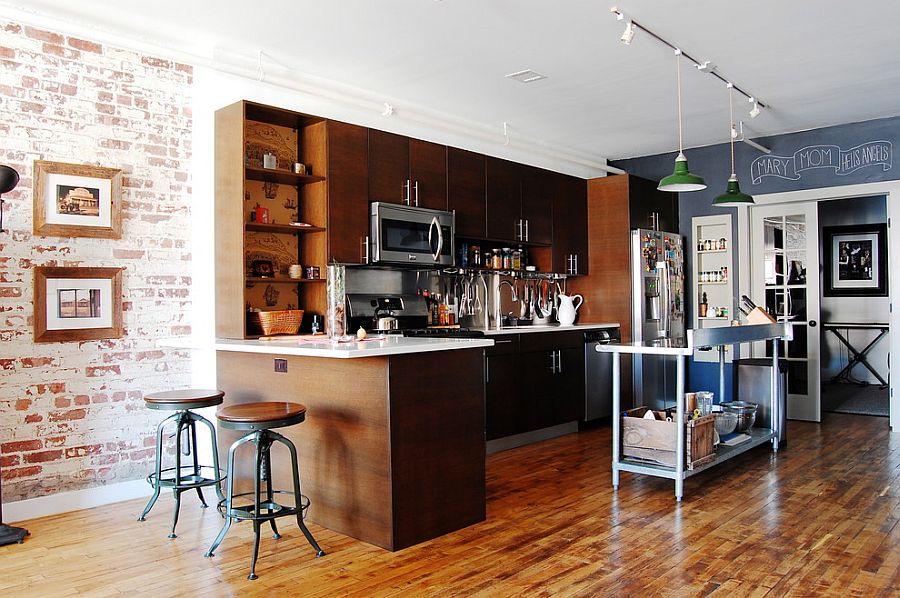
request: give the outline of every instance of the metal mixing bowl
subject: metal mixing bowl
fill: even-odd
[[[732,412],[721,411],[715,413],[715,430],[720,436],[734,432],[738,422],[738,416]]]
[[[733,401],[721,403],[722,411],[733,413],[737,416],[737,424],[734,432],[743,432],[749,430],[753,425],[755,421],[758,404],[742,401]]]

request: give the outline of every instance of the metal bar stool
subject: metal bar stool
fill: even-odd
[[[224,392],[218,390],[186,389],[149,394],[144,397],[146,406],[153,410],[176,410],[157,426],[155,471],[146,478],[148,482],[155,490],[138,521],[143,521],[154,505],[162,488],[172,488],[175,500],[175,505],[172,528],[169,538],[176,538],[175,530],[179,515],[181,494],[192,489],[197,491],[203,508],[207,507],[201,488],[213,485],[219,500],[224,500],[220,483],[224,479],[219,466],[215,429],[211,421],[189,410],[220,405],[223,401]],[[210,434],[213,466],[199,464],[196,426],[198,422],[208,427]],[[164,429],[170,422],[175,424],[176,447],[174,467],[163,468]],[[191,463],[182,464],[182,455],[191,457]]]
[[[309,499],[301,494],[297,453],[293,442],[271,429],[301,424],[305,419],[306,409],[302,404],[283,402],[257,402],[230,406],[220,409],[217,414],[221,428],[250,431],[232,444],[229,450],[226,470],[227,482],[226,498],[218,504],[225,518],[225,524],[206,553],[205,557],[212,557],[228,531],[233,521],[249,520],[253,522],[255,535],[249,579],[257,579],[255,568],[258,557],[261,525],[267,520],[272,526],[274,540],[281,537],[275,523],[275,518],[296,515],[298,525],[318,558],[325,555],[304,522],[304,516],[309,507]],[[234,456],[237,448],[246,443],[256,444],[254,485],[253,492],[234,494]],[[293,491],[272,490],[270,449],[275,442],[283,443],[290,452],[292,463]],[[274,500],[275,494],[293,494],[293,506],[281,505]],[[253,503],[237,506],[233,503],[235,499],[253,495]],[[265,491],[260,490],[265,481]]]

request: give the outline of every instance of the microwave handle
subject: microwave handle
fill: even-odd
[[[443,235],[441,227],[437,217],[434,216],[429,227],[429,247],[431,247],[433,232],[436,228],[437,232],[437,246],[432,259],[437,260],[441,253],[443,248]]]

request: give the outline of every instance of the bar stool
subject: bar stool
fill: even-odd
[[[275,518],[296,515],[298,525],[318,558],[325,555],[304,522],[304,517],[310,503],[308,498],[301,494],[297,453],[293,442],[271,429],[297,425],[305,420],[306,408],[302,404],[286,402],[256,402],[229,406],[218,410],[217,417],[222,428],[250,431],[233,443],[229,450],[226,471],[227,482],[226,497],[219,504],[219,509],[225,517],[225,524],[204,556],[211,557],[224,538],[233,521],[249,520],[253,522],[255,535],[249,579],[257,579],[255,568],[258,557],[261,525],[267,520],[272,526],[274,540],[281,537],[276,526]],[[243,443],[252,443],[256,445],[255,457],[256,461],[253,492],[234,494],[234,454]],[[292,461],[293,491],[272,490],[270,449],[275,441],[284,444],[290,452]],[[275,494],[293,494],[293,506],[282,505],[274,501]],[[234,499],[253,495],[253,503],[235,507]],[[260,486],[265,481],[264,497]]]
[[[211,421],[189,410],[220,405],[223,401],[224,392],[217,390],[187,389],[149,394],[144,397],[147,408],[158,410],[172,410],[177,411],[163,420],[157,427],[155,471],[147,477],[148,483],[154,488],[154,492],[138,520],[143,522],[154,505],[162,488],[172,488],[175,500],[175,507],[171,532],[168,538],[176,538],[175,530],[179,515],[181,493],[196,489],[203,507],[207,507],[201,488],[214,485],[218,499],[224,500],[220,484],[223,479],[219,465],[215,430]],[[210,434],[213,465],[200,465],[197,452],[198,447],[196,426],[198,422],[208,426]],[[174,467],[163,468],[163,436],[165,427],[170,423],[175,423],[176,450]],[[190,464],[182,464],[182,455],[192,457]],[[187,433],[184,443],[181,438]]]

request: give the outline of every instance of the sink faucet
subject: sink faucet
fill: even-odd
[[[503,279],[497,284],[496,291],[496,305],[493,310],[496,328],[501,329],[502,325],[501,292],[502,287],[505,285],[509,286],[511,295],[511,300],[518,303],[519,299],[515,285],[508,280]]]
[[[501,280],[498,286],[498,291],[504,284],[510,287],[511,291],[511,300],[514,302],[518,302],[519,300],[516,290],[515,285],[509,281],[504,279],[505,280]]]

